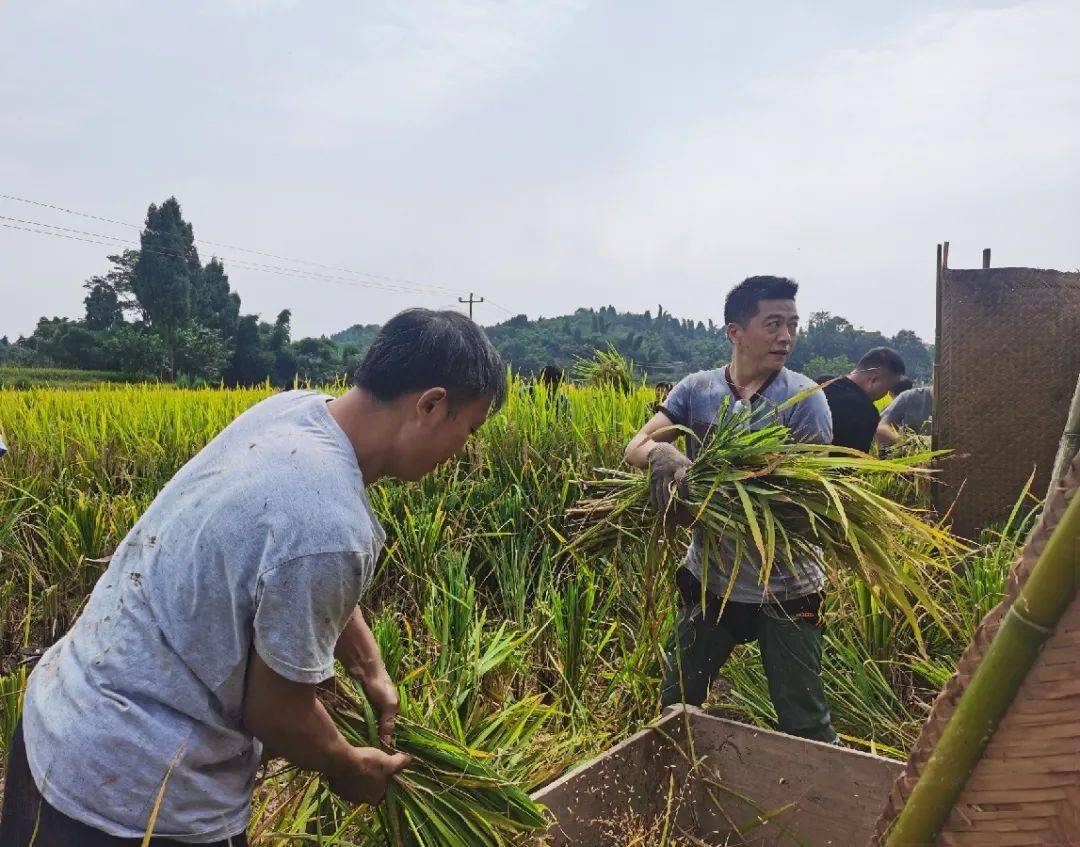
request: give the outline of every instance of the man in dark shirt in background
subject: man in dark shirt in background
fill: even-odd
[[[833,444],[866,452],[870,450],[881,417],[874,403],[886,396],[905,373],[905,363],[897,352],[887,347],[876,347],[867,352],[849,374],[826,384],[823,390],[829,405],[833,420]]]

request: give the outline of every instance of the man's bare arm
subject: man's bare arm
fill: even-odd
[[[396,718],[400,710],[399,696],[396,685],[387,672],[377,644],[358,606],[353,612],[335,646],[335,656],[349,674],[360,682],[379,718],[379,735],[384,744],[391,745]]]
[[[659,443],[671,443],[681,434],[667,414],[658,411],[638,432],[631,440],[625,449],[624,456],[626,462],[632,466],[644,470],[648,465],[648,454]]]
[[[896,429],[886,422],[882,421],[879,424],[875,433],[875,440],[880,446],[889,447],[893,446],[900,440],[900,436]]]
[[[246,682],[244,704],[244,723],[247,730],[262,741],[273,755],[282,757],[302,769],[320,772],[326,776],[333,791],[349,802],[378,803],[385,794],[390,777],[408,764],[409,757],[402,753],[391,755],[371,747],[353,747],[340,733],[323,705],[317,698],[315,685],[290,681],[273,670],[252,650]]]

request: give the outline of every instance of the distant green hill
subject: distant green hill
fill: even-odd
[[[692,371],[712,367],[729,357],[730,345],[723,327],[707,322],[676,318],[661,308],[654,317],[650,310],[640,314],[618,312],[611,305],[598,309],[582,308],[569,315],[529,321],[523,314],[487,329],[489,337],[515,369],[527,373],[535,372],[549,363],[567,368],[576,356],[589,356],[594,349],[606,347],[610,343],[621,353],[631,359],[654,380],[672,380]]]
[[[344,347],[350,345],[354,346],[361,351],[366,351],[381,327],[377,324],[362,325],[357,324],[331,336],[332,341]]]
[[[730,359],[730,346],[724,327],[713,323],[676,318],[659,306],[656,313],[618,313],[612,305],[598,309],[581,308],[568,315],[530,320],[524,314],[485,328],[494,345],[517,372],[534,373],[549,363],[568,369],[575,356],[589,356],[594,349],[613,344],[619,352],[630,358],[654,381],[677,379],[692,371],[714,367]],[[909,374],[918,381],[928,381],[931,373],[932,349],[914,333],[905,329],[890,338],[881,333],[855,327],[846,320],[822,311],[811,315],[801,334],[788,366],[818,376],[825,372],[843,372],[869,348],[884,345],[894,347],[905,357]],[[377,325],[356,325],[332,336],[332,341],[366,350],[378,329]]]

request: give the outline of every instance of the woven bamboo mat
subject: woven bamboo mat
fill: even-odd
[[[1052,464],[1080,364],[1080,273],[1024,268],[995,268],[984,270],[946,270],[941,289],[941,339],[935,385],[934,431],[937,445],[955,451],[941,466],[940,484],[935,487],[940,510],[956,501],[952,516],[954,531],[969,538],[982,527],[1005,519],[1024,483],[1035,469],[1034,491],[1043,493],[1049,484]]]
[[[998,847],[1080,844],[1080,594],[1076,596],[1026,676],[1016,698],[996,730],[937,839],[939,845]],[[1050,496],[1039,525],[1010,574],[1004,599],[985,617],[959,663],[957,671],[938,697],[906,764],[889,796],[872,844],[879,845],[913,789],[943,729],[993,637],[1080,484],[1080,456],[1072,464],[1066,479]]]

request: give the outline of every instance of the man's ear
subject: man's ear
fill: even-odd
[[[444,387],[433,387],[423,392],[419,397],[417,401],[416,408],[421,416],[427,416],[434,412],[441,406],[445,409],[447,402],[447,393]]]

